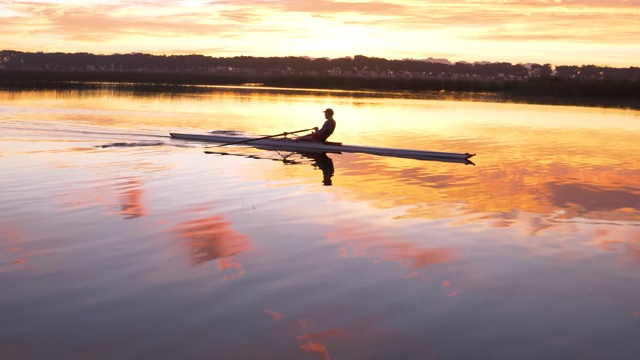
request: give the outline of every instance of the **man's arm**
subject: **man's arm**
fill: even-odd
[[[331,125],[329,120],[325,121],[325,122],[320,130],[319,131],[316,126],[316,132],[319,135],[325,136],[326,135],[330,132]]]

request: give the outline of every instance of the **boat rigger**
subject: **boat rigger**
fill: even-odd
[[[319,142],[300,140],[293,138],[280,138],[266,137],[260,138],[210,134],[170,133],[171,137],[177,139],[197,141],[250,146],[262,149],[273,150],[284,150],[302,152],[315,152],[342,153],[346,152],[371,154],[375,155],[417,159],[461,162],[473,164],[469,159],[476,154],[417,150],[354,145],[346,145],[341,143],[329,142]]]

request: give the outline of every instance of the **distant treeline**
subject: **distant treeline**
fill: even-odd
[[[618,79],[640,81],[640,67],[623,68],[601,67],[593,65],[573,66],[564,65],[555,67],[550,64],[544,64],[476,63],[461,62],[451,63],[445,60],[390,60],[359,55],[337,59],[297,57],[212,57],[200,55],[154,55],[137,53],[129,54],[98,55],[86,53],[35,53],[4,50],[0,52],[0,69],[25,70],[100,71],[190,72],[223,74],[276,75],[313,75],[359,77],[406,78],[434,78],[455,79],[462,78],[486,80],[516,79],[521,80],[537,77],[555,76],[560,78],[605,80]]]
[[[277,57],[265,58],[247,57],[217,58],[198,55],[172,56],[157,56],[145,54],[106,55],[51,53],[28,53],[13,51],[0,51],[0,88],[62,88],[86,86],[96,83],[132,83],[163,86],[170,85],[234,85],[257,82],[265,86],[326,89],[404,91],[489,92],[518,97],[534,97],[550,99],[575,99],[582,102],[602,106],[604,102],[619,101],[624,106],[638,107],[640,96],[640,68],[613,68],[590,65],[580,66],[558,66],[533,64],[485,63],[470,64],[461,62],[452,64],[414,60],[390,60],[360,56],[336,59],[314,59],[299,57]]]

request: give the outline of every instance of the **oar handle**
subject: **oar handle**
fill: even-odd
[[[291,132],[285,132],[281,134],[275,136],[277,136],[281,135],[286,136],[290,134],[294,134],[297,133],[310,131],[315,130],[317,130],[317,128],[311,128],[309,129],[300,130]],[[274,136],[270,136],[266,138],[274,137]]]

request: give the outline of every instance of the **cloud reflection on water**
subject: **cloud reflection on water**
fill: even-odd
[[[596,212],[607,212],[626,209],[640,211],[640,190],[628,188],[610,189],[604,188],[598,185],[573,183],[564,184],[556,183],[548,183],[547,186],[549,199],[555,207],[567,209],[572,208],[572,216],[579,216],[585,214]]]
[[[8,267],[6,268],[17,266],[21,269],[25,269],[25,265],[31,255],[25,248],[25,240],[21,228],[16,226],[15,224],[0,224],[0,254],[5,254],[8,260],[0,262],[0,273],[5,269],[2,268]]]
[[[252,246],[249,237],[239,233],[232,228],[233,224],[225,219],[223,215],[215,215],[181,222],[169,230],[170,233],[174,233],[179,238],[187,241],[191,257],[192,265],[197,266],[210,261],[218,261],[219,270],[223,271],[232,268],[236,270],[236,274],[226,277],[227,280],[244,275],[245,271],[243,267],[236,259],[236,255],[251,250]]]
[[[386,261],[393,261],[411,269],[421,269],[432,265],[452,262],[459,258],[454,249],[446,247],[425,245],[426,242],[417,243],[404,240],[400,237],[380,232],[385,228],[374,227],[369,224],[351,222],[345,225],[337,225],[334,233],[331,234],[327,242],[340,245],[340,252],[343,257],[370,257]]]
[[[495,349],[501,346],[474,336],[487,323],[493,324],[487,336],[507,344],[521,343],[546,357],[565,344],[557,339],[570,331],[589,351],[613,351],[584,345],[590,339],[609,336],[611,349],[638,347],[631,341],[640,311],[634,286],[640,255],[637,160],[627,156],[631,135],[603,132],[599,135],[577,129],[558,134],[561,143],[551,144],[543,132],[529,133],[525,127],[499,127],[477,132],[477,137],[496,141],[476,141],[477,167],[351,154],[330,154],[334,166],[333,187],[322,187],[323,174],[307,161],[304,166],[285,166],[270,161],[203,155],[199,146],[112,147],[84,152],[69,142],[69,151],[48,151],[61,146],[57,141],[24,144],[0,142],[4,152],[3,164],[17,171],[5,173],[5,210],[0,232],[5,275],[38,277],[38,272],[21,272],[23,264],[34,266],[33,251],[46,251],[50,276],[40,295],[59,294],[55,310],[64,309],[82,319],[65,328],[58,321],[30,326],[29,332],[47,335],[65,330],[87,348],[96,345],[95,338],[117,339],[122,329],[132,329],[131,349],[145,343],[158,352],[165,346],[157,337],[158,313],[173,324],[170,345],[211,355],[196,344],[209,343],[232,355],[262,352],[261,340],[301,356],[344,357],[354,348],[363,359],[406,351],[413,358],[433,358],[438,351],[453,352],[472,341],[468,349]],[[426,131],[408,145],[392,138],[384,145],[446,149],[453,143]],[[94,325],[85,320],[88,313],[108,316],[115,326],[105,333],[73,331]],[[97,306],[83,314],[68,300],[74,277],[90,292],[73,294],[74,298]],[[586,137],[600,150],[583,157]],[[146,321],[135,322],[123,308],[135,309]],[[21,305],[15,294],[7,293],[5,304]],[[21,292],[30,289],[31,282],[14,281]],[[148,307],[149,294],[158,294],[158,303]],[[95,303],[94,290],[99,289],[104,302]],[[59,135],[85,140],[90,134]],[[238,281],[224,283],[224,277],[244,276]],[[40,152],[22,153],[19,148],[39,148]],[[567,328],[556,329],[560,317]],[[210,276],[215,265],[222,275]],[[168,261],[174,257],[185,257],[187,261]],[[195,332],[208,338],[191,339]],[[522,332],[514,335],[512,328],[517,325]]]
[[[120,215],[126,220],[139,218],[148,214],[147,210],[144,203],[145,183],[141,178],[124,178],[119,178],[111,179],[108,184],[96,184],[90,179],[80,183],[65,193],[56,197],[56,201],[61,202],[65,211],[72,211],[97,206],[103,206],[107,208],[107,214]]]
[[[127,181],[118,185],[118,192],[120,193],[118,201],[120,205],[120,210],[113,213],[121,216],[122,214],[125,219],[133,219],[138,218],[147,214],[147,211],[144,205],[143,200],[144,189],[143,182],[137,179],[128,179]]]

